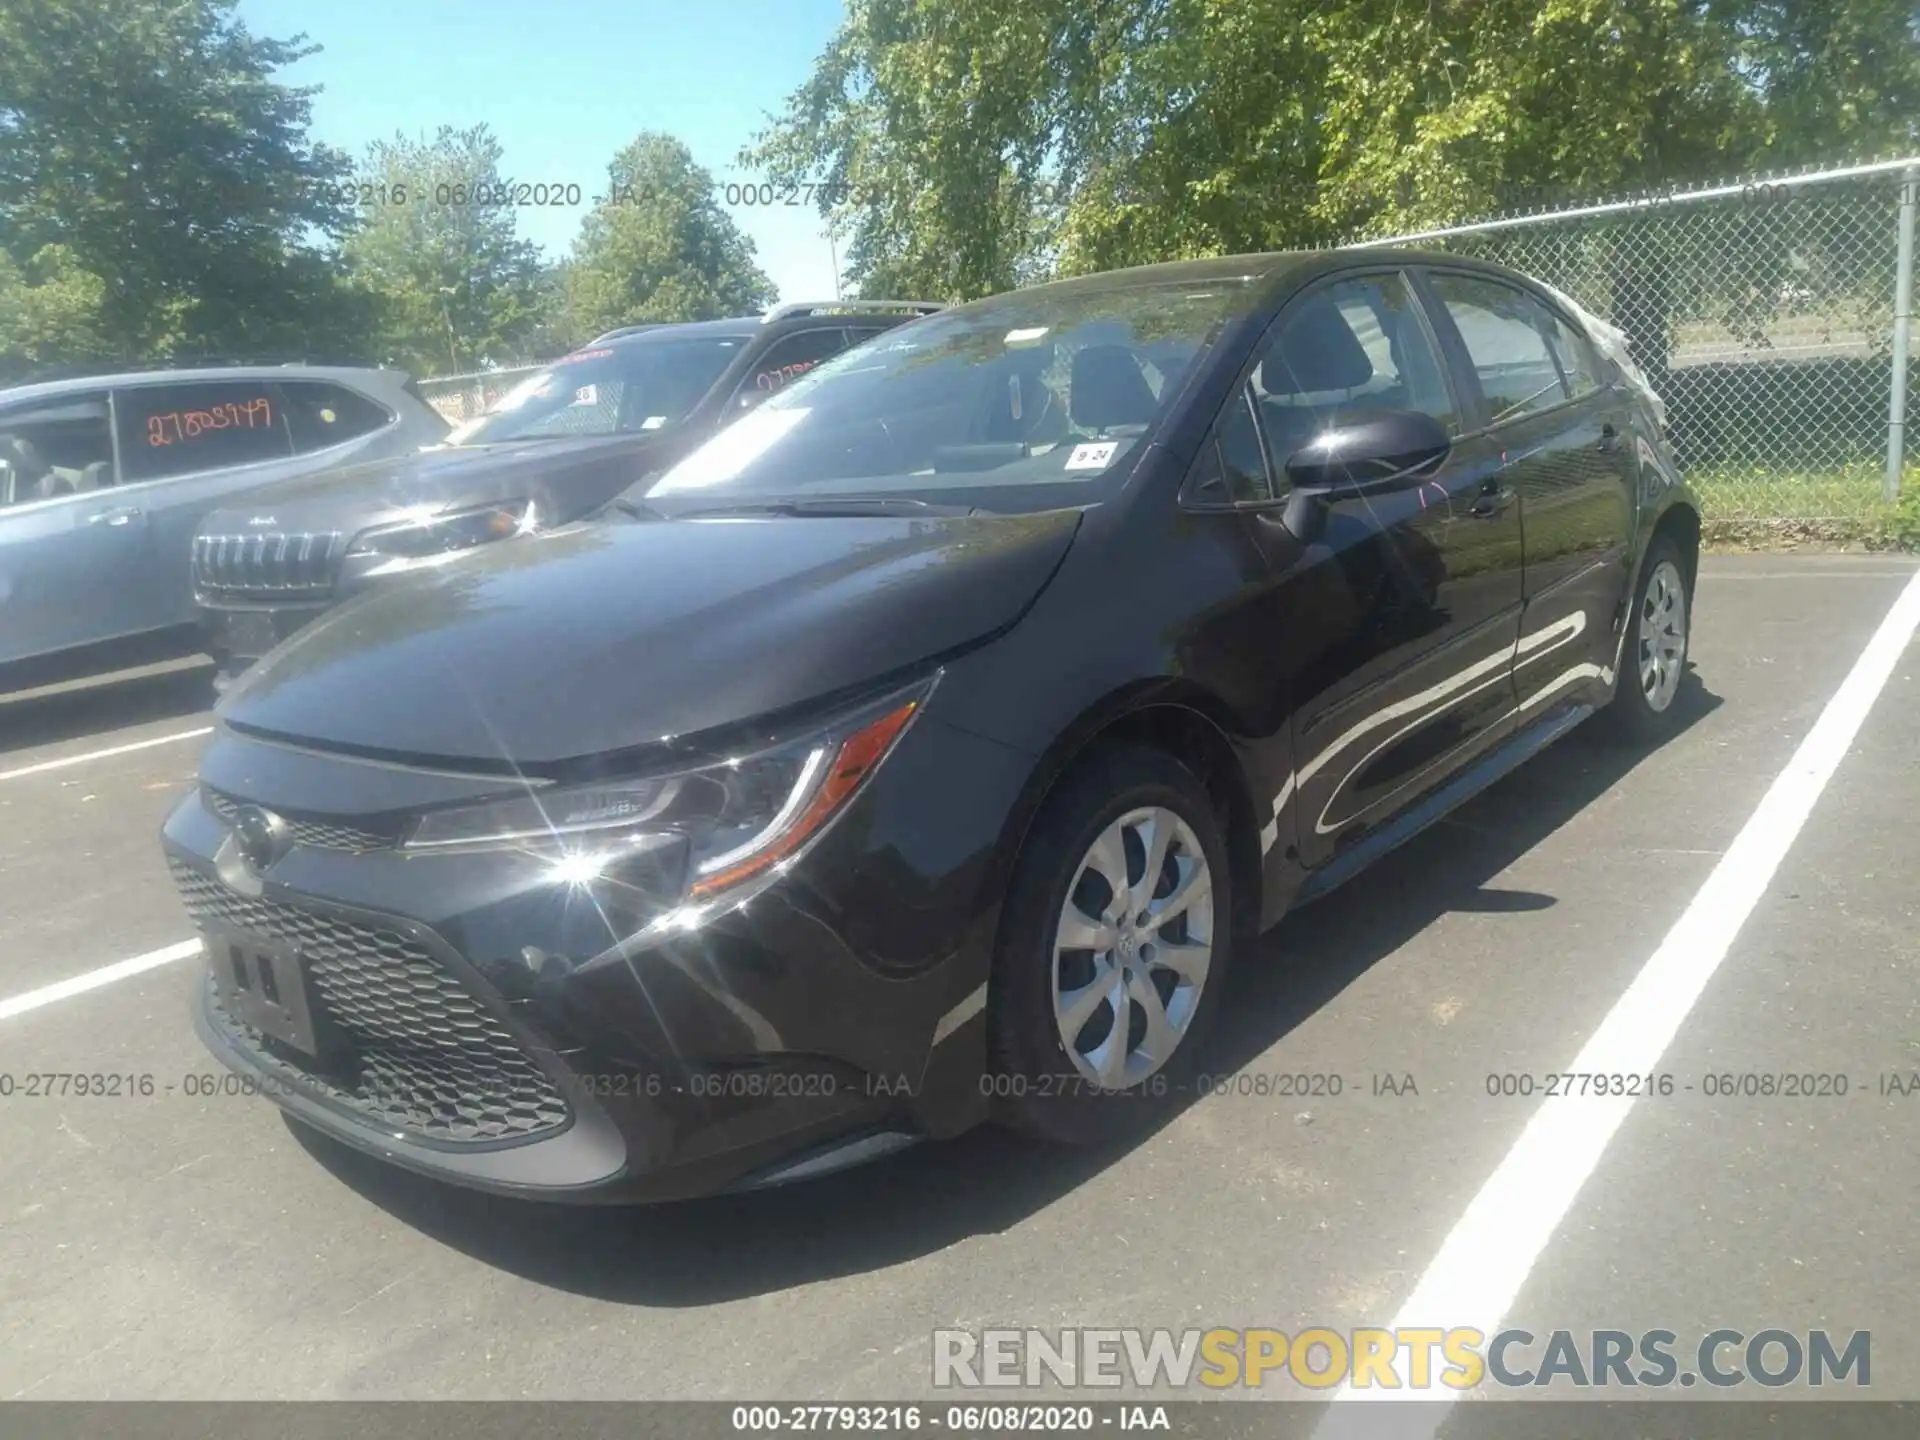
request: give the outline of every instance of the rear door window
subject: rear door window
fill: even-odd
[[[107,396],[104,392],[78,392],[0,413],[0,509],[111,486],[114,482],[112,444]]]
[[[1443,272],[1431,275],[1432,287],[1465,347],[1487,405],[1486,423],[1493,426],[1564,402],[1570,396],[1546,338],[1551,316],[1524,291],[1492,280]]]
[[[1599,364],[1592,348],[1585,338],[1551,312],[1543,312],[1550,346],[1575,399],[1601,389]]]
[[[329,382],[309,381],[282,381],[277,387],[284,401],[287,424],[293,449],[297,454],[320,450],[370,434],[393,422],[394,418],[381,404],[345,386]]]
[[[741,387],[743,392],[749,390],[777,392],[818,364],[849,347],[847,332],[837,328],[803,331],[774,342],[762,355]]]
[[[284,400],[275,385],[267,382],[218,381],[135,386],[115,392],[123,483],[134,483],[201,471],[233,467],[287,458],[293,453]]]

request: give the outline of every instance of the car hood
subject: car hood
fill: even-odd
[[[424,762],[449,761],[532,767],[697,734],[826,696],[966,646],[1015,622],[1050,579],[1076,533],[1078,510],[1033,515],[930,517],[723,517],[585,524],[459,555],[429,576],[367,594],[328,613],[248,671],[220,702],[221,716],[237,727],[314,746]]]
[[[212,512],[199,526],[203,535],[340,531],[351,535],[369,526],[397,521],[428,507],[436,511],[533,497],[542,514],[557,522],[572,519],[619,493],[651,467],[668,443],[663,435],[618,435],[434,448],[320,472],[249,491],[243,501]]]

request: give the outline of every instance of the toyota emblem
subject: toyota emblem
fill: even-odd
[[[232,832],[236,848],[250,869],[257,873],[270,867],[285,854],[291,842],[286,823],[281,817],[259,806],[246,806],[237,811],[232,820]]]

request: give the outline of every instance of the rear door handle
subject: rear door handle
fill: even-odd
[[[143,512],[139,507],[128,506],[115,508],[91,514],[86,522],[90,525],[106,525],[116,527],[122,527],[139,518]]]

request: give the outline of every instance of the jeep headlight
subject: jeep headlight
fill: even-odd
[[[460,551],[498,540],[532,533],[538,525],[537,504],[529,498],[445,512],[431,513],[361,532],[354,540],[348,554],[417,559]]]

